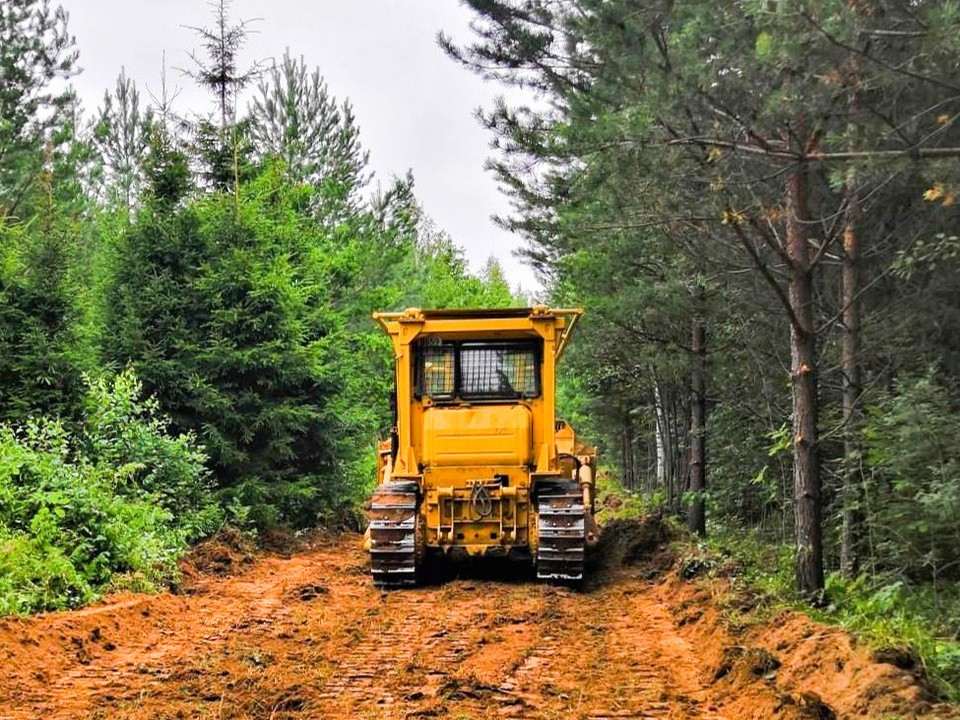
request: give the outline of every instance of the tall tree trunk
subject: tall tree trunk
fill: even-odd
[[[702,317],[698,314],[693,321],[692,330],[691,416],[690,431],[689,490],[692,498],[688,516],[688,529],[702,536],[706,536],[705,500],[706,476],[706,329]],[[703,292],[702,287],[698,287],[695,302],[702,306]]]
[[[634,435],[631,415],[628,409],[624,416],[623,435],[623,452],[624,481],[627,489],[631,491],[635,489],[636,481],[636,477],[633,444],[634,444]]]
[[[662,392],[659,384],[655,379],[654,383],[655,417],[656,465],[656,477],[657,485],[667,491],[668,502],[670,498],[670,489],[668,481],[669,474],[668,433],[666,422],[666,413],[664,405]]]
[[[860,443],[861,415],[860,398],[861,392],[860,339],[859,262],[860,252],[857,228],[859,209],[852,169],[846,177],[846,198],[847,204],[843,237],[844,255],[842,271],[843,289],[843,340],[841,362],[843,381],[843,410],[844,448],[842,500],[843,504],[840,563],[842,574],[849,579],[859,574],[862,528],[861,492],[860,473],[861,447]]]
[[[863,529],[861,466],[862,455],[860,439],[861,425],[860,294],[859,262],[860,256],[858,229],[860,217],[859,200],[857,194],[855,169],[849,168],[845,177],[845,193],[846,207],[844,220],[842,281],[843,291],[843,339],[841,361],[843,388],[842,401],[843,405],[844,455],[842,466],[842,501],[843,509],[841,533],[840,566],[842,575],[850,580],[860,573]],[[860,59],[855,54],[850,60],[848,108],[850,116],[850,128],[853,132],[859,111]],[[848,0],[847,4],[856,16],[858,12],[858,0]]]
[[[787,180],[787,228],[786,251],[793,265],[788,295],[791,312],[791,338],[794,453],[796,556],[796,580],[799,593],[815,601],[819,601],[824,585],[821,515],[821,483],[817,436],[818,384],[816,364],[816,335],[813,304],[813,276],[808,238],[807,188],[806,167],[800,164]]]

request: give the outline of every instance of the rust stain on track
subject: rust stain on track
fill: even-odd
[[[430,587],[382,593],[372,587],[357,536],[318,539],[314,547],[288,558],[264,557],[236,577],[195,577],[180,595],[126,595],[82,611],[0,622],[0,718],[258,719],[357,718],[455,718],[712,719],[744,717],[723,712],[730,686],[719,693],[692,636],[687,636],[662,585],[642,580],[635,569],[611,569],[584,594],[532,583],[456,580]],[[760,682],[750,689],[768,700],[777,693],[769,683]],[[788,708],[776,711],[778,717],[801,717]],[[741,693],[738,708],[751,704]]]

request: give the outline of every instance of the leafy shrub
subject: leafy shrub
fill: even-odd
[[[915,579],[933,579],[960,576],[960,423],[960,415],[951,405],[949,395],[931,373],[923,377],[902,381],[870,407],[864,431],[867,464],[872,473],[865,485],[871,555],[879,569],[907,572]]]
[[[222,512],[212,503],[204,456],[190,436],[168,436],[166,420],[157,414],[154,400],[140,400],[141,387],[130,371],[113,379],[89,382],[83,432],[71,434],[60,421],[47,418],[33,419],[21,426],[0,425],[0,615],[77,606],[92,599],[120,573],[126,574],[129,581],[148,588],[176,573],[176,561],[191,541],[214,530],[221,522]]]
[[[109,380],[101,379],[89,381],[87,394],[84,433],[84,449],[87,456],[96,459],[98,464],[117,469],[118,480],[122,481],[121,494],[128,490],[138,497],[146,497],[170,514],[187,542],[192,542],[209,534],[220,525],[223,516],[210,497],[211,481],[206,467],[207,457],[191,434],[173,435],[169,419],[161,413],[157,399],[153,396],[143,399],[143,387],[133,372],[128,370]]]

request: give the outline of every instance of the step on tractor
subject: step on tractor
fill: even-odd
[[[577,586],[583,579],[586,550],[598,544],[599,534],[594,517],[596,451],[580,443],[569,423],[555,418],[555,370],[583,310],[540,307],[520,309],[454,310],[408,310],[398,313],[374,313],[374,317],[392,339],[395,361],[395,424],[389,438],[378,445],[378,484],[369,503],[369,525],[364,542],[370,553],[373,583],[382,589],[416,585],[425,555],[509,557],[532,563],[540,580]]]

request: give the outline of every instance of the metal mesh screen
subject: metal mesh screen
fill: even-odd
[[[460,348],[460,394],[465,397],[501,397],[505,398],[526,397],[533,397],[539,394],[536,351],[530,346],[513,346],[470,345],[466,344]]]
[[[422,358],[419,369],[418,388],[420,393],[426,395],[434,397],[452,397],[454,393],[455,374],[454,369],[454,347],[450,345],[428,345],[421,348]]]

